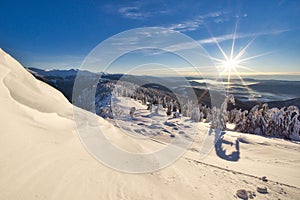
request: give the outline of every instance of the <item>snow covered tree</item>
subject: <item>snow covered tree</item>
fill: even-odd
[[[229,102],[230,103],[235,104],[234,96],[233,95],[229,95],[225,97],[224,101],[221,106],[220,109],[218,109],[214,107],[213,109],[212,116],[213,114],[212,121],[212,128],[215,128],[220,130],[224,130],[226,129],[226,125],[228,120],[228,114],[227,110]]]
[[[135,117],[134,116],[134,112],[135,114],[136,108],[135,107],[131,107],[130,110],[130,112],[129,113],[131,118]]]
[[[199,122],[200,120],[200,111],[198,107],[197,106],[195,107],[194,108],[191,113],[191,120],[196,121],[194,122]]]
[[[249,110],[246,110],[242,112],[241,111],[240,109],[236,117],[235,122],[235,129],[233,130],[240,132],[245,132],[246,128],[247,119],[248,111]]]

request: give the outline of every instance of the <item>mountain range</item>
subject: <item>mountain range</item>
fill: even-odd
[[[300,108],[300,81],[263,80],[250,79],[248,78],[243,81],[244,83],[237,79],[233,79],[229,92],[233,94],[236,100],[236,105],[229,107],[245,110],[251,109],[254,105],[259,104],[268,103],[270,108],[275,107],[279,108],[294,105]],[[72,93],[77,73],[80,72],[80,78],[89,77],[94,77],[109,80],[117,80],[121,79],[128,82],[137,83],[140,85],[146,84],[150,87],[160,90],[164,90],[167,88],[156,83],[160,83],[162,79],[151,76],[138,76],[132,75],[95,73],[88,71],[81,71],[77,69],[63,70],[44,70],[36,68],[26,68],[31,73],[38,79],[43,81],[61,91],[70,102],[72,102]],[[213,88],[207,91],[216,81],[196,78],[197,77],[186,77],[186,81],[182,81],[182,79],[175,77],[166,77],[165,79],[176,87],[178,88],[183,87],[192,87],[199,99],[199,103],[209,106],[211,106],[211,102],[209,93],[219,96],[219,99],[224,99],[224,92]]]

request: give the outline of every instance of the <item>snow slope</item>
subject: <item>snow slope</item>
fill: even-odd
[[[295,199],[300,196],[299,188],[300,178],[300,148],[298,144],[276,139],[262,138],[258,136],[229,132],[225,134],[223,140],[227,153],[234,150],[236,139],[239,138],[239,144],[240,158],[236,161],[227,161],[213,149],[207,158],[201,160],[198,152],[207,128],[207,124],[201,124],[201,132],[192,147],[187,151],[183,157],[167,168],[156,172],[145,174],[133,174],[121,173],[105,166],[98,162],[85,150],[78,137],[73,119],[73,107],[60,92],[37,80],[9,55],[0,50],[0,148],[0,199],[114,199],[234,199],[237,189],[243,189],[255,191],[257,186],[267,186],[268,194],[256,193],[256,199]],[[162,144],[149,140],[136,140],[124,134],[117,128],[98,116],[98,125],[106,130],[105,134],[111,141],[127,150],[135,152],[142,152],[151,149],[161,148]],[[84,128],[84,126],[94,126],[88,121],[96,115],[80,110],[82,121],[77,128]],[[269,182],[264,182],[258,178],[262,176],[267,176]]]

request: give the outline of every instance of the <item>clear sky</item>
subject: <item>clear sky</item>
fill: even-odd
[[[294,0],[266,0],[232,1],[222,0],[218,1],[210,0],[205,1],[199,0],[173,0],[115,1],[77,0],[71,1],[67,0],[21,1],[2,0],[0,4],[0,47],[18,59],[24,66],[48,69],[53,68],[77,68],[90,51],[102,41],[120,32],[139,27],[161,27],[182,32],[200,43],[211,56],[222,60],[225,59],[216,43],[216,40],[227,56],[230,56],[233,34],[236,26],[236,37],[234,53],[235,56],[250,42],[243,55],[243,59],[255,57],[251,60],[247,60],[241,64],[255,71],[244,71],[244,73],[251,73],[258,75],[278,74],[284,76],[291,74],[300,76],[300,1]]]

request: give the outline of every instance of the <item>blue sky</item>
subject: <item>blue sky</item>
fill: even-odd
[[[246,50],[244,58],[256,57],[242,64],[255,71],[247,72],[262,75],[274,74],[285,75],[300,75],[300,2],[295,0],[237,1],[228,1],[224,0],[216,1],[187,0],[183,1],[177,0],[157,1],[98,1],[94,0],[78,1],[46,1],[15,1],[3,0],[0,7],[0,47],[15,57],[25,66],[49,69],[54,68],[77,68],[92,49],[107,38],[126,30],[143,27],[161,27],[181,32],[187,35],[200,43],[210,55],[216,58],[225,59],[215,42],[216,40],[226,54],[230,55],[233,33],[236,27],[235,55],[249,43],[254,40]],[[264,55],[258,57],[255,55]]]

